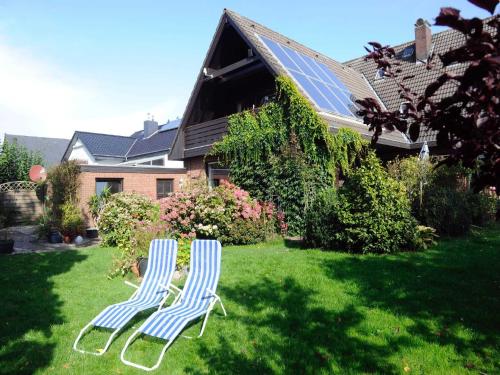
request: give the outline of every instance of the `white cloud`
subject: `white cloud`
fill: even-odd
[[[104,94],[94,82],[84,81],[56,66],[42,61],[28,51],[15,48],[0,40],[0,134],[6,133],[69,138],[75,130],[81,130],[128,135],[134,131],[140,129],[147,112],[152,113],[158,121],[162,122],[182,114],[186,100],[182,97],[155,98],[146,108],[139,108],[133,103],[110,104],[105,95],[113,95],[112,87]]]

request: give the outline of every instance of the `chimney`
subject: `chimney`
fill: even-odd
[[[153,117],[152,119],[144,120],[144,131],[143,138],[146,138],[158,131],[158,122],[155,121]]]
[[[430,25],[425,19],[419,18],[415,24],[415,54],[417,62],[422,61],[426,61],[430,54],[432,45],[432,35]]]

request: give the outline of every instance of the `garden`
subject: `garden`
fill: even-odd
[[[359,101],[364,122],[375,132],[374,142],[368,142],[355,131],[341,128],[332,132],[290,79],[280,75],[276,80],[276,96],[262,107],[229,116],[228,132],[207,155],[230,169],[230,179],[213,188],[205,180],[193,181],[159,201],[130,192],[112,194],[106,189],[86,202],[79,202],[79,165],[68,161],[50,170],[42,189],[47,192],[43,215],[38,220],[39,236],[50,240],[74,242],[88,234],[82,204],[86,206],[102,242],[88,249],[0,257],[0,281],[4,287],[0,321],[0,373],[136,373],[119,362],[119,354],[130,334],[146,319],[149,313],[141,313],[131,320],[102,357],[85,356],[72,350],[73,341],[83,325],[110,304],[128,299],[132,292],[122,281],[140,283],[152,239],[171,238],[178,242],[175,285],[182,288],[188,275],[192,240],[215,239],[223,243],[221,276],[217,291],[226,306],[227,316],[217,306],[202,339],[190,340],[179,337],[167,353],[159,371],[173,373],[344,373],[493,374],[500,369],[500,251],[498,162],[490,162],[499,154],[484,141],[481,147],[471,147],[477,139],[466,139],[447,154],[409,154],[390,159],[375,147],[377,135],[389,127],[414,133],[415,125],[439,128],[430,119],[449,110],[450,124],[459,117],[464,121],[485,117],[483,124],[498,124],[498,110],[467,102],[459,112],[456,99],[447,110],[445,100],[435,106],[429,89],[407,113],[385,113],[369,100]],[[153,364],[165,343],[150,337],[137,341],[132,359]],[[110,330],[97,329],[83,337],[83,346],[102,348]],[[386,58],[391,57],[391,49],[373,42],[369,57],[390,70]],[[15,158],[4,152],[0,158],[0,174],[10,172]],[[192,336],[201,329],[199,319],[182,332]],[[451,13],[439,22],[464,22]],[[461,101],[476,100],[470,95],[460,95]],[[491,96],[482,95],[478,100],[490,100]],[[26,179],[26,170],[17,173]],[[478,80],[466,80],[472,86]]]

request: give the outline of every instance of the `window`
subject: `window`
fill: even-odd
[[[109,188],[109,189],[112,194],[120,192],[124,191],[123,190],[123,179],[96,179],[96,195],[100,195],[105,190],[103,189]]]
[[[384,78],[385,76],[385,70],[384,68],[380,68],[378,69],[377,70],[375,76],[375,80],[379,80]]]
[[[159,166],[163,166],[164,164],[164,160],[165,159],[162,158],[158,159],[152,160],[151,164],[154,165]]]
[[[173,192],[173,179],[157,179],[157,199],[159,199],[167,197],[169,193]]]

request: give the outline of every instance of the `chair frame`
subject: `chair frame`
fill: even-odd
[[[103,349],[97,349],[97,351],[88,351],[77,347],[78,343],[81,339],[86,331],[88,330],[90,331],[94,326],[91,321],[81,330],[79,334],[75,340],[73,345],[73,349],[78,352],[85,354],[91,354],[96,356],[100,356],[106,353],[114,338],[124,327],[120,327],[116,329],[112,332]],[[173,303],[176,303],[180,295],[181,290],[172,284],[169,286],[162,284],[161,285],[167,292],[167,293],[160,303],[157,311],[161,309],[165,303],[171,293],[174,294],[178,293]],[[124,281],[125,284],[132,287],[136,289],[129,299],[134,298],[139,288],[140,287],[128,281]]]
[[[175,338],[167,341],[167,344],[163,348],[159,357],[158,361],[151,367],[147,367],[137,363],[135,363],[125,359],[125,353],[127,349],[132,343],[141,333],[138,328],[128,339],[124,347],[121,352],[120,357],[121,361],[125,364],[142,370],[149,371],[153,371],[159,367],[167,350],[172,344],[175,340]],[[202,336],[204,332],[209,316],[211,312],[214,308],[217,302],[219,302],[223,311],[225,317],[227,314],[221,299],[213,290],[207,289],[205,290],[210,293],[210,298],[213,298],[204,314],[200,316],[204,316],[203,322],[200,333],[197,337],[198,338]],[[176,300],[182,300],[182,292],[176,298]],[[188,339],[192,339],[194,337],[186,336],[181,336]],[[171,306],[175,306],[174,302]]]

